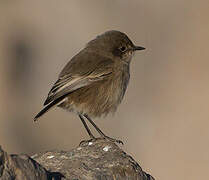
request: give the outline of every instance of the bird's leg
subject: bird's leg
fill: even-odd
[[[124,143],[120,140],[119,140],[109,137],[103,133],[91,119],[87,114],[84,114],[84,118],[85,116],[86,118],[94,127],[100,135],[106,139],[111,140],[109,141],[120,143],[118,144],[122,144]]]
[[[79,113],[79,118],[80,118],[83,124],[89,135],[91,139],[96,139],[94,136],[91,132],[84,119],[82,115],[80,114]]]

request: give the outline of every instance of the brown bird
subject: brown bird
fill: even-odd
[[[75,112],[80,118],[90,137],[90,138],[95,139],[95,137],[90,130],[85,120],[89,121],[103,138],[116,142],[122,143],[122,141],[114,139],[105,135],[96,125],[91,118],[105,116],[110,113],[114,113],[121,102],[124,96],[129,80],[130,75],[129,70],[130,63],[135,51],[138,50],[144,50],[145,47],[135,46],[125,33],[113,30],[112,31],[108,31],[98,36],[94,39],[87,43],[86,47],[82,50],[70,60],[61,72],[57,80],[48,94],[48,97],[44,103],[45,107],[38,113],[34,119],[35,121],[54,106],[58,106],[71,112]]]

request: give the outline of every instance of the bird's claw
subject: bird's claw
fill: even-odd
[[[108,140],[112,142],[124,145],[124,143],[120,140],[116,139],[106,136],[103,137],[103,138]]]

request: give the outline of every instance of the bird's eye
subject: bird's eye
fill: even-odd
[[[128,49],[124,46],[122,46],[119,48],[121,52],[127,51],[125,50]]]

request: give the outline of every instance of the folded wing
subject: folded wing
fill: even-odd
[[[65,67],[61,73],[60,72],[59,78],[53,86],[49,93],[44,105],[46,105],[59,98],[71,93],[76,90],[83,87],[87,86],[96,81],[98,81],[102,80],[112,73],[112,67],[113,61],[107,57],[103,57],[97,54],[90,54],[86,53],[82,57],[82,53],[74,57]]]

